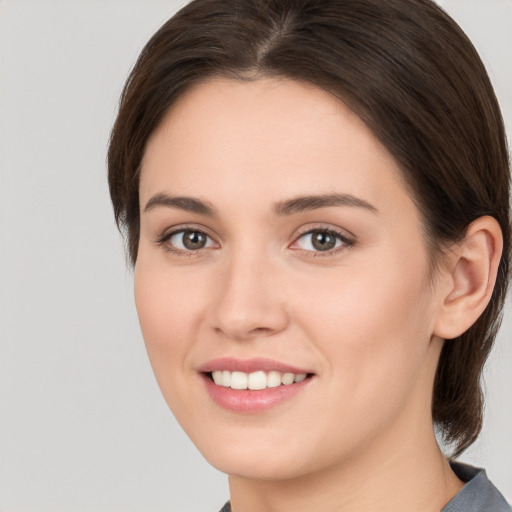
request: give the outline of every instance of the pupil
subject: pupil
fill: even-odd
[[[190,250],[200,249],[204,247],[206,242],[206,238],[204,234],[196,232],[186,232],[183,237],[183,243],[186,248]]]
[[[313,246],[318,250],[323,251],[329,250],[335,247],[336,241],[335,237],[329,233],[321,232],[317,232],[313,234],[312,241]]]

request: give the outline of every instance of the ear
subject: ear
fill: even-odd
[[[489,302],[493,291],[503,247],[502,231],[496,219],[489,216],[485,216],[477,219],[469,226],[464,240],[452,247],[447,259],[447,266],[443,265],[440,278],[441,282],[441,294],[440,307],[436,320],[434,334],[443,339],[453,339],[464,333],[480,316]]]

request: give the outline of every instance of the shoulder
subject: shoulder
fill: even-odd
[[[462,490],[443,508],[441,512],[511,512],[512,509],[503,496],[487,477],[485,470],[456,462],[450,462],[451,467],[458,477],[466,483]]]

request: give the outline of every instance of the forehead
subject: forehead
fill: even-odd
[[[396,194],[408,195],[403,186],[399,169],[393,158],[366,126],[346,105],[329,93],[312,85],[285,79],[262,79],[246,82],[216,78],[190,88],[172,107],[149,139],[142,165],[140,188],[141,202],[158,192],[187,195],[196,194],[217,196],[219,202],[233,202],[244,191],[243,202],[262,203],[283,200],[283,195],[292,196],[306,193],[345,193],[364,197],[368,202],[381,203],[386,194],[393,205]]]

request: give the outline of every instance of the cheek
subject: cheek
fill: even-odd
[[[169,372],[169,368],[183,367],[188,349],[188,343],[195,338],[194,332],[198,327],[199,309],[201,308],[200,299],[203,295],[202,291],[196,288],[197,283],[178,273],[170,273],[168,269],[159,265],[152,261],[145,262],[142,256],[136,263],[134,289],[135,301],[140,325],[150,360],[157,379],[162,384],[161,380],[166,376],[177,374]]]
[[[356,349],[362,345],[378,344],[386,335],[401,334],[395,338],[395,343],[407,342],[403,338],[416,332],[417,322],[429,316],[426,292],[417,267],[408,273],[402,266],[402,271],[388,267],[373,270],[369,267],[362,271],[355,268],[349,268],[336,273],[331,273],[322,279],[302,283],[300,296],[301,306],[304,314],[297,317],[311,320],[311,326],[325,334],[322,338],[332,340],[333,348],[341,342],[348,347],[352,346]],[[341,339],[336,340],[331,339],[338,333]]]
[[[302,320],[303,329],[309,332],[310,339],[316,340],[318,349],[326,361],[326,366],[332,377],[333,393],[338,393],[340,402],[351,403],[354,408],[369,411],[371,402],[377,408],[392,407],[405,399],[419,375],[429,347],[431,318],[429,303],[421,273],[415,264],[390,264],[382,266],[365,266],[363,271],[353,268],[345,269],[339,276],[308,286],[309,293],[305,294],[297,318],[309,318],[309,322]]]
[[[198,413],[194,411],[196,404],[190,398],[190,377],[196,377],[191,368],[189,360],[195,341],[199,338],[200,322],[206,290],[197,288],[203,286],[202,280],[194,279],[183,271],[171,271],[168,265],[159,264],[154,258],[139,257],[136,265],[134,287],[135,301],[140,325],[149,359],[158,385],[167,404],[182,425],[187,424],[187,420],[195,418]]]

